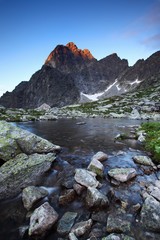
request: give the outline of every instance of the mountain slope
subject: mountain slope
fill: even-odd
[[[103,98],[121,94],[128,91],[131,91],[138,86],[142,87],[146,87],[153,82],[157,83],[158,76],[160,76],[160,51],[156,52],[146,60],[140,60],[132,67],[128,67],[128,61],[124,59],[120,59],[115,53],[108,56],[98,61],[93,57],[89,50],[85,49],[83,50],[79,49],[72,41],[65,46],[63,45],[59,45],[50,53],[41,69],[34,74],[28,82],[22,82],[11,92],[5,93],[0,99],[0,104],[6,107],[23,108],[35,108],[40,106],[41,104],[46,103],[52,107],[57,106],[63,106],[79,102],[84,100],[88,101],[95,98],[89,96],[95,96],[98,98]]]

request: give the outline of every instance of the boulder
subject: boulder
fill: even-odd
[[[60,147],[36,135],[25,130],[19,128],[10,123],[8,123],[4,121],[0,121],[0,130],[1,128],[0,137],[0,158],[5,161],[7,161],[13,158],[20,153],[32,154],[35,153],[45,153],[54,152],[61,149],[60,148]]]
[[[137,174],[136,170],[133,168],[113,168],[115,169],[111,169],[108,173],[109,176],[120,182],[126,182],[131,179],[134,178]]]
[[[57,229],[57,232],[61,235],[65,235],[69,233],[74,223],[77,216],[77,213],[73,212],[66,212],[59,221]]]
[[[74,190],[72,189],[69,189],[65,190],[61,196],[59,198],[59,204],[64,205],[74,200],[76,194]]]
[[[108,159],[108,155],[105,153],[101,151],[97,152],[92,158],[92,159],[96,159],[101,162],[107,159]]]
[[[155,166],[151,159],[147,156],[141,156],[137,155],[139,156],[134,156],[133,158],[134,162],[142,165],[149,166]]]
[[[149,196],[146,198],[141,210],[141,222],[144,228],[151,231],[159,232],[160,228],[160,202],[155,199],[154,197],[150,196]]]
[[[138,110],[137,109],[133,109],[131,113],[130,114],[129,119],[137,119],[137,120],[141,119],[141,116]]]
[[[43,174],[50,169],[52,163],[55,159],[56,158],[54,153],[42,154],[38,154],[36,153],[28,156],[26,155],[27,154],[21,153],[11,160],[8,161],[3,164],[0,168],[0,200],[16,196],[16,195],[22,191],[20,190],[28,186],[38,183],[42,174]]]
[[[109,204],[108,198],[103,194],[96,189],[97,188],[92,187],[88,187],[87,192],[86,199],[86,203],[88,206],[89,207],[107,207]]]
[[[117,234],[113,233],[107,236],[108,237],[103,237],[102,240],[134,240],[136,239],[127,235],[121,234]]]
[[[96,179],[96,174],[90,171],[83,169],[79,169],[81,168],[75,170],[75,174],[74,178],[76,182],[86,187],[96,187],[100,184],[99,183]]]
[[[68,238],[69,236],[69,240],[78,240],[78,239],[75,235],[75,234],[71,232],[71,234],[70,232]]]
[[[110,214],[109,215],[107,220],[107,224],[106,228],[107,232],[111,233],[115,233],[115,232],[119,233],[123,233],[130,232],[131,228],[132,215],[128,214],[123,210],[122,209],[118,209],[118,210]]]
[[[41,116],[40,115],[39,120],[50,121],[54,121],[58,119],[58,117],[54,115],[50,114],[46,114]]]
[[[100,161],[95,158],[92,158],[92,159],[87,169],[97,174],[98,176],[103,177],[104,166],[103,165]]]
[[[92,224],[92,220],[90,218],[88,221],[84,221],[77,223],[72,227],[71,232],[75,234],[77,238],[78,237],[83,235],[91,228]]]
[[[29,236],[44,236],[48,230],[52,228],[53,224],[54,225],[58,218],[58,215],[56,211],[52,208],[48,202],[46,202],[38,208],[34,210],[34,211],[31,216],[30,221],[29,232]]]
[[[35,203],[39,200],[47,196],[48,194],[48,193],[45,189],[38,187],[33,186],[29,186],[25,188],[24,188],[22,192],[22,199],[24,207],[28,210],[30,210]]]

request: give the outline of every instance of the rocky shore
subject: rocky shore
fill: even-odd
[[[0,157],[1,161],[0,174],[0,200],[11,199],[19,194],[23,204],[24,212],[26,211],[26,219],[19,228],[19,239],[49,239],[48,236],[52,234],[54,235],[53,239],[64,240],[88,239],[107,240],[143,240],[152,239],[156,240],[160,239],[160,169],[145,152],[140,152],[130,148],[132,158],[126,160],[127,152],[119,151],[110,156],[103,152],[98,152],[93,155],[86,167],[76,167],[62,159],[58,159],[56,153],[60,151],[60,147],[27,131],[20,129],[9,123],[2,121],[0,123]],[[41,178],[50,171],[56,174],[54,184],[50,182],[50,188],[42,187]],[[133,125],[130,130],[132,135],[136,133]],[[115,137],[115,142],[119,139]]]

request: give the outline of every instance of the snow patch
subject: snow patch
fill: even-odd
[[[128,84],[132,85],[131,86],[135,84],[139,84],[141,81],[140,82],[137,78],[136,80]]]
[[[86,97],[90,100],[93,101],[97,101],[100,96],[101,96],[108,91],[117,83],[117,78],[114,83],[108,86],[108,88],[103,92],[92,94],[85,94],[81,92],[81,95]],[[118,88],[116,84],[117,90]]]
[[[121,89],[119,86],[119,84],[116,85],[118,91],[122,90]]]

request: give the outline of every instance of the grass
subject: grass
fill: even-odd
[[[153,160],[157,163],[159,164],[160,162],[160,122],[146,122],[148,123],[143,123],[141,126],[142,130],[144,130],[147,134],[145,144],[145,148],[146,150],[151,152],[153,156]]]

